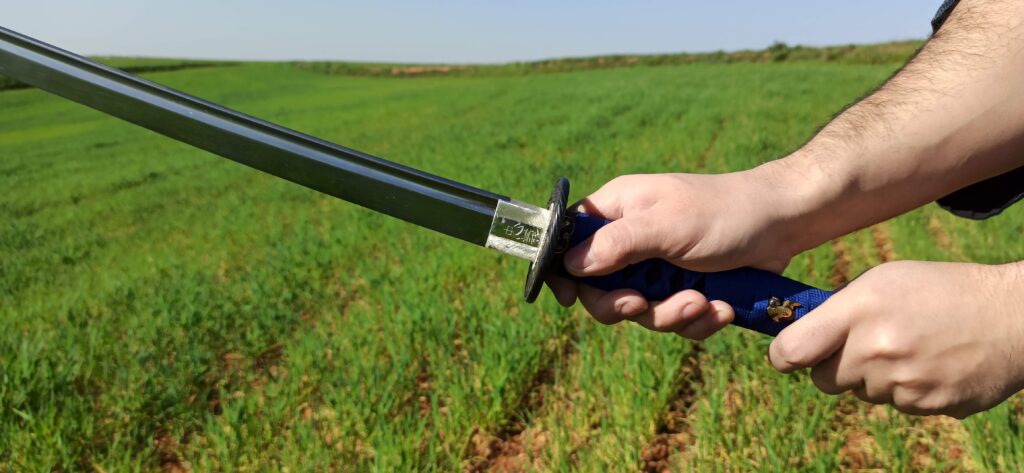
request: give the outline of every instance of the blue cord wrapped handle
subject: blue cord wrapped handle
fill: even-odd
[[[660,259],[651,259],[627,267],[609,275],[583,278],[569,275],[562,267],[562,272],[571,279],[602,290],[632,289],[637,291],[650,301],[659,301],[685,289],[693,289],[705,295],[708,300],[723,300],[734,308],[736,317],[732,324],[768,335],[774,336],[787,326],[821,304],[831,296],[831,292],[815,288],[779,275],[758,269],[744,268],[720,272],[705,273],[687,270]],[[575,226],[570,238],[571,247],[580,244],[609,222],[599,218],[580,213],[575,217]],[[799,303],[791,320],[776,322],[769,316],[768,309],[773,296],[781,302]]]

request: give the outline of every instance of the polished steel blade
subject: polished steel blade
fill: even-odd
[[[466,241],[535,262],[545,239],[550,210],[511,200],[507,197],[462,184],[341,146],[264,121],[157,84],[6,29],[0,27],[0,74],[4,75],[251,167],[342,199]]]

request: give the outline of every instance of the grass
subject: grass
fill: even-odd
[[[0,471],[251,470],[376,471],[431,470],[828,470],[862,468],[1012,471],[1024,462],[1020,398],[963,422],[917,418],[818,393],[804,374],[778,375],[764,359],[769,339],[731,328],[699,345],[630,326],[609,328],[592,323],[580,309],[561,309],[548,294],[531,306],[518,299],[526,267],[514,260],[378,215],[204,153],[35,90],[0,92],[0,332]],[[807,60],[592,68],[548,74],[483,74],[407,79],[315,73],[295,64],[246,64],[147,73],[147,77],[260,117],[477,186],[539,204],[556,176],[570,176],[578,198],[618,174],[646,172],[722,172],[756,165],[795,148],[835,111],[886,79],[897,64],[849,64]],[[1023,257],[1024,209],[1016,208],[989,222],[963,222],[932,206],[843,238],[794,259],[788,275],[825,287],[891,258],[1003,262]]]

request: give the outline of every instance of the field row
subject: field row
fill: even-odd
[[[280,467],[315,470],[705,470],[829,470],[851,468],[1008,470],[1022,462],[1019,398],[965,422],[913,418],[817,392],[804,374],[780,375],[764,359],[770,339],[734,328],[699,344],[625,325],[608,327],[594,323],[579,309],[562,309],[546,294],[533,306],[518,299],[526,265],[278,180],[30,89],[0,93],[0,147],[0,296],[0,376],[0,470],[98,469],[105,470],[255,470]],[[746,168],[792,151],[837,109],[887,77],[893,66],[849,66],[803,63],[644,67],[529,76],[396,79],[315,75],[286,64],[255,64],[154,73],[152,78],[251,114],[460,181],[539,204],[556,176],[571,176],[577,199],[619,174],[675,171],[716,173]],[[1016,208],[992,222],[962,222],[932,206],[826,244],[793,260],[787,276],[831,288],[886,260],[919,259],[1001,262],[1021,258],[1024,213]]]

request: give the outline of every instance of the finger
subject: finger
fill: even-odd
[[[884,383],[874,383],[870,380],[865,380],[865,383],[853,389],[852,391],[854,395],[864,401],[876,404],[893,404],[892,386]]]
[[[598,217],[608,220],[616,220],[622,218],[622,206],[618,204],[618,200],[605,203],[600,203],[594,200],[594,196],[588,196],[569,206],[577,212],[584,213],[591,216]]]
[[[893,404],[894,400],[894,393],[895,385],[888,375],[889,370],[880,370],[875,369],[873,375],[865,376],[863,384],[863,392],[869,401],[878,404]]]
[[[581,284],[578,288],[578,296],[581,303],[588,312],[598,321],[604,324],[615,324],[627,318],[635,316],[647,310],[648,302],[636,291],[625,289],[607,292]]]
[[[569,307],[573,305],[577,298],[577,284],[574,282],[556,275],[549,274],[544,281],[551,290],[559,304],[565,307]]]
[[[943,414],[962,419],[977,410],[968,409],[965,405],[948,402],[949,398],[933,388],[925,387],[906,387],[894,386],[892,393],[892,404],[895,409],[908,414],[921,416]]]
[[[841,348],[834,354],[812,368],[811,375],[812,380],[819,390],[827,394],[836,395],[862,386],[864,381],[854,363],[850,362],[851,357],[846,355],[846,351]]]
[[[628,193],[635,192],[636,189],[630,189],[631,176],[621,176],[606,183],[596,191],[573,206],[577,211],[609,220],[621,219],[626,214],[624,210],[625,204],[624,196]]]
[[[771,363],[780,371],[788,373],[800,369],[814,366],[836,353],[844,344],[849,332],[850,317],[841,309],[844,305],[839,295],[836,295],[811,312],[783,330],[770,345],[769,356]]]
[[[629,319],[650,330],[662,332],[675,332],[682,329],[688,324],[696,320],[710,310],[711,306],[705,297],[700,293],[694,290],[686,290],[675,294],[663,301],[650,303],[648,310]]]
[[[615,220],[599,229],[589,238],[569,251],[564,258],[565,267],[572,274],[579,276],[593,276],[609,274],[631,264],[656,256],[665,239],[660,237],[656,230],[658,226],[648,222],[646,218],[637,217]]]
[[[723,301],[715,300],[710,303],[710,308],[708,312],[700,316],[677,332],[680,336],[694,340],[703,340],[713,334],[733,321],[735,317],[734,309],[727,303]]]
[[[852,389],[851,392],[854,396],[865,402],[874,403],[868,396],[866,392],[866,388],[862,385]]]

